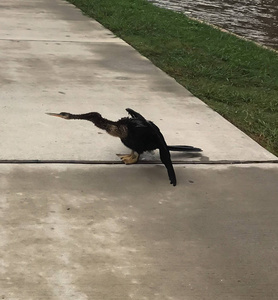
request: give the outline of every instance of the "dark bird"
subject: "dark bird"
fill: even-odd
[[[129,113],[130,117],[124,117],[115,122],[106,119],[96,112],[92,112],[84,114],[71,114],[66,112],[56,113],[46,113],[49,115],[59,117],[70,120],[72,119],[85,120],[93,122],[95,126],[106,131],[109,134],[116,137],[119,137],[124,145],[132,150],[130,154],[126,155],[118,155],[125,164],[132,164],[137,163],[139,156],[144,152],[159,149],[160,155],[160,159],[167,169],[170,182],[174,187],[176,184],[176,178],[169,151],[184,151],[199,152],[203,150],[190,146],[169,146],[167,145],[163,136],[158,127],[152,122],[147,120],[140,114],[129,108],[125,110]]]

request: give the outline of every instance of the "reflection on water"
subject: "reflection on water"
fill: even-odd
[[[186,15],[208,22],[247,38],[273,48],[278,49],[278,0],[148,0],[151,2],[159,6],[182,12]]]

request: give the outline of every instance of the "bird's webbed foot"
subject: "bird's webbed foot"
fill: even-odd
[[[124,155],[118,154],[116,155],[119,156],[122,161],[126,164],[133,164],[137,163],[139,158],[139,154],[138,154],[133,151],[132,150],[131,154]]]

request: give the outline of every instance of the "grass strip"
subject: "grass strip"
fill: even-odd
[[[144,0],[67,0],[79,8],[87,15],[94,18],[115,34],[131,45],[161,69],[167,73],[197,97],[203,101],[274,154],[278,155],[278,53],[261,47],[252,42],[244,40],[205,24],[188,18],[180,13],[157,7]]]

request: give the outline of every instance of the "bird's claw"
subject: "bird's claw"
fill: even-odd
[[[120,158],[126,165],[131,164],[137,163],[139,157],[137,155],[133,154],[121,155],[123,154],[117,154],[118,158],[119,156]]]

